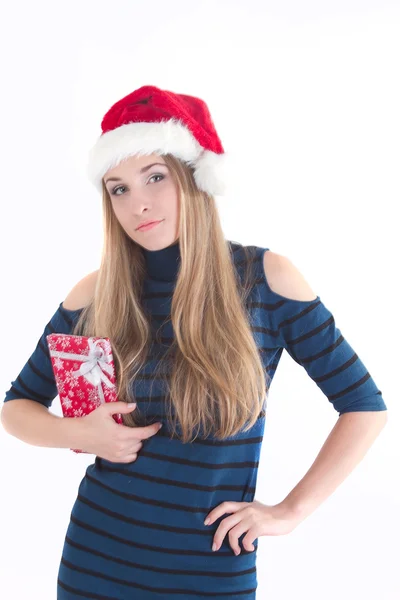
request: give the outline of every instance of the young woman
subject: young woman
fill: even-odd
[[[313,291],[290,260],[263,247],[245,245],[224,239],[213,194],[223,193],[223,149],[206,105],[201,99],[145,85],[117,102],[104,116],[101,136],[90,153],[89,176],[103,196],[104,244],[100,267],[77,284],[51,317],[35,350],[7,392],[1,421],[8,432],[29,443],[51,447],[80,448],[95,455],[79,486],[64,543],[57,583],[57,598],[201,600],[205,597],[254,600],[257,586],[256,559],[259,536],[288,534],[338,486],[360,459],[384,425],[387,407],[369,372],[338,329],[331,312]],[[280,503],[271,507],[254,500],[269,388],[284,348],[303,367],[339,413],[337,425],[306,478]],[[57,393],[45,336],[52,332],[111,338],[118,380],[118,403],[104,404],[83,418],[61,419],[48,411]],[[116,424],[111,415],[121,412],[125,424]]]

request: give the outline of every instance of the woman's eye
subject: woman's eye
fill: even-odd
[[[120,189],[125,188],[125,186],[118,186],[112,190],[112,195],[122,195],[115,192]],[[160,174],[156,174],[149,178],[149,181],[155,177],[161,177],[161,180],[164,179],[164,175]]]
[[[115,188],[114,188],[112,192],[112,195],[119,195],[121,194],[116,194],[116,191],[124,187],[125,186],[119,186]]]
[[[155,177],[162,177],[160,178],[164,179],[164,175],[160,174],[156,174],[154,175],[151,177],[150,177],[149,181]]]

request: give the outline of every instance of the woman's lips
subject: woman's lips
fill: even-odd
[[[138,231],[146,231],[153,228],[154,227],[160,223],[162,221],[156,221],[158,222],[154,222],[147,225],[139,228]]]

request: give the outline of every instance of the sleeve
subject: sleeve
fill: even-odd
[[[292,300],[279,295],[270,289],[275,301],[272,310],[277,343],[279,347],[283,347],[298,364],[302,366],[339,413],[362,411],[381,411],[388,410],[381,393],[363,362],[342,334],[335,322],[334,316],[321,300],[320,296],[310,301]]]
[[[35,349],[15,380],[11,381],[11,386],[5,395],[4,402],[22,398],[36,401],[49,408],[58,393],[46,340],[46,336],[52,333],[71,333],[80,313],[84,309],[73,310],[65,309],[61,302],[57,309],[45,327],[43,333],[39,339]]]

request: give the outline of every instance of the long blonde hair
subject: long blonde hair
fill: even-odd
[[[218,440],[233,436],[242,430],[247,431],[254,425],[262,411],[269,381],[250,327],[246,301],[254,280],[251,276],[252,259],[246,261],[246,278],[244,284],[240,282],[233,263],[233,255],[223,234],[214,197],[197,188],[191,167],[171,155],[162,155],[177,186],[180,206],[179,240],[181,260],[171,302],[171,320],[175,338],[160,362],[160,367],[173,356],[168,377],[170,384],[166,398],[166,415],[174,430],[178,420],[183,442],[193,441],[192,435],[195,428],[202,427],[206,436],[213,434]],[[109,337],[112,345],[117,379],[118,400],[129,402],[135,401],[132,391],[133,380],[146,362],[151,344],[151,328],[148,315],[141,301],[144,279],[146,275],[145,260],[140,247],[126,233],[115,216],[105,182],[102,195],[104,239],[100,268],[92,301],[82,312],[74,328],[74,335]],[[139,406],[132,413],[123,415],[124,424],[133,427],[139,425],[136,417]],[[175,414],[171,416],[172,406]]]

